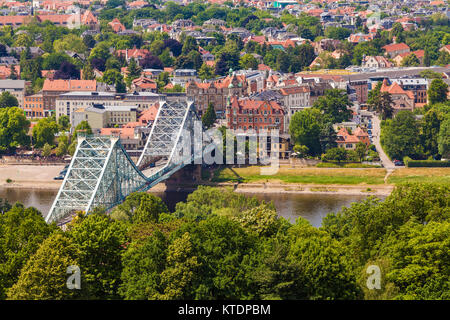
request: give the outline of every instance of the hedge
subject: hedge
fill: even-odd
[[[427,160],[410,160],[404,164],[409,168],[414,167],[450,167],[450,161],[445,161]]]

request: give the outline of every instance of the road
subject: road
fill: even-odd
[[[375,145],[376,149],[379,154],[379,156],[384,168],[389,171],[396,169],[395,165],[394,164],[389,158],[384,151],[381,146],[380,139],[380,125],[381,121],[380,121],[379,117],[374,114],[372,118],[372,122],[373,144]]]

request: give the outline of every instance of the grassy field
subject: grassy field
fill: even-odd
[[[213,172],[211,182],[232,182],[255,183],[269,182],[278,183],[317,184],[343,184],[354,185],[365,184],[369,185],[384,184],[384,178],[387,171],[383,168],[366,168],[362,169],[352,168],[302,168],[280,167],[278,173],[274,175],[260,175],[260,167],[256,166],[249,166],[251,167],[233,168],[227,167],[218,169]],[[395,170],[388,178],[387,184],[399,184],[409,182],[430,182],[446,184],[450,184],[450,168],[401,168]],[[209,179],[211,174],[207,173],[203,176]]]
[[[281,167],[276,175],[260,175],[260,167],[254,166],[242,168],[222,168],[215,171],[212,180],[214,182],[243,182],[247,183],[256,182],[271,182],[313,184],[348,184],[352,185],[361,184],[383,184],[386,170],[381,168],[359,169],[344,169],[322,168],[297,168]]]
[[[394,171],[395,172],[388,177],[388,183],[395,184],[410,182],[429,182],[446,184],[450,184],[450,168],[402,168]]]

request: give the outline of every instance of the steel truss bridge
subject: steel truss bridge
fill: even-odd
[[[77,147],[59,191],[46,218],[47,223],[55,222],[68,221],[74,212],[82,211],[88,214],[96,207],[102,207],[108,210],[121,203],[132,192],[148,190],[194,160],[194,144],[187,145],[183,136],[189,134],[193,137],[194,121],[199,119],[194,108],[193,102],[161,102],[158,112],[143,150],[137,164],[133,162],[121,144],[118,137],[102,136],[89,136],[79,137]],[[201,146],[199,157],[207,150]],[[187,148],[191,148],[189,153],[185,153]],[[185,155],[190,154],[188,159]]]

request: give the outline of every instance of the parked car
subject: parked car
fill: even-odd
[[[55,177],[54,176],[54,180],[64,180],[64,175],[60,175]]]
[[[397,166],[404,166],[404,163],[402,161],[398,160],[393,160],[394,165]]]
[[[372,124],[370,122],[368,125],[368,129],[372,129]]]
[[[67,174],[68,169],[64,169],[58,174],[65,176],[66,172]]]
[[[372,131],[370,129],[366,132],[368,132],[369,136],[372,135]]]

